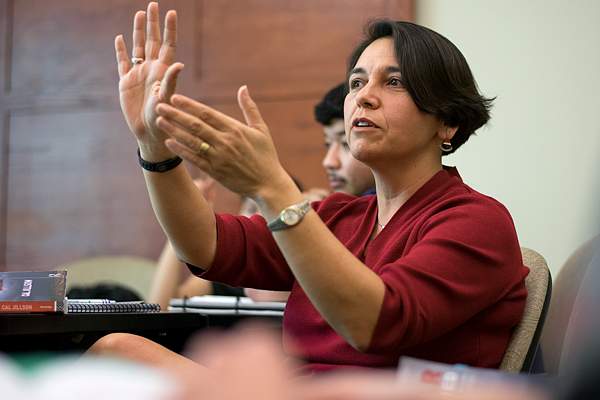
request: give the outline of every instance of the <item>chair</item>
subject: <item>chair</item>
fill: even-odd
[[[57,269],[67,269],[67,291],[74,287],[88,286],[98,284],[120,284],[126,288],[140,295],[141,299],[147,299],[155,272],[156,266],[156,261],[139,257],[129,256],[101,256],[88,258],[76,261],[63,265]]]
[[[524,280],[528,294],[522,319],[513,329],[507,349],[498,369],[508,372],[519,373],[529,373],[533,364],[550,301],[552,289],[552,280],[545,259],[538,253],[525,247],[521,247],[523,263],[531,270]]]
[[[548,314],[545,328],[540,341],[540,354],[545,373],[554,376],[564,376],[574,369],[579,361],[580,351],[584,351],[580,347],[586,340],[585,336],[591,328],[600,321],[599,313],[596,308],[600,302],[600,236],[596,236],[576,249],[563,265],[555,280],[555,286]]]

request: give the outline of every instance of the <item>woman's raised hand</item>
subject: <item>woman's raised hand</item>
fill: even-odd
[[[183,67],[182,63],[173,63],[177,41],[177,16],[174,10],[168,11],[165,21],[164,40],[161,41],[158,4],[153,2],[148,5],[147,12],[140,11],[135,15],[134,24],[132,58],[129,59],[126,47],[122,35],[118,36],[115,41],[115,45],[120,79],[119,86],[121,107],[130,128],[140,143],[142,149],[158,155],[169,152],[164,146],[164,141],[168,136],[156,126],[156,106],[161,102],[168,102],[176,87],[177,76]]]
[[[170,150],[201,169],[232,191],[251,198],[261,197],[261,190],[270,188],[276,190],[287,184],[295,185],[279,162],[274,145],[268,129],[261,116],[255,102],[250,98],[247,87],[243,86],[238,93],[238,103],[245,117],[246,124],[225,115],[203,104],[181,95],[172,96],[172,106],[161,103],[157,108],[159,116],[157,125],[172,137],[166,143]]]

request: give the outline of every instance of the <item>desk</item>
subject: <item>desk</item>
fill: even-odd
[[[197,330],[208,326],[208,316],[197,313],[177,313],[162,312],[158,313],[102,313],[44,314],[40,313],[22,314],[0,314],[0,351],[5,352],[54,351],[83,351],[88,348],[99,338],[109,333],[118,332],[133,333],[150,339],[176,352],[180,352],[188,337]]]

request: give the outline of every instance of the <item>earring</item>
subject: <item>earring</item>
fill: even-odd
[[[446,138],[443,143],[439,146],[440,148],[443,152],[450,152],[453,148],[451,142],[449,138],[449,128],[447,128],[446,133]]]

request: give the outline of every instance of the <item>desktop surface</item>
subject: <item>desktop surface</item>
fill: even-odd
[[[155,341],[176,352],[181,352],[188,338],[197,330],[208,327],[208,316],[197,313],[178,313],[160,312],[158,313],[78,313],[70,314],[14,313],[0,314],[0,351],[8,353],[38,351],[84,351],[88,348],[99,338],[107,334],[117,332],[133,333]]]

